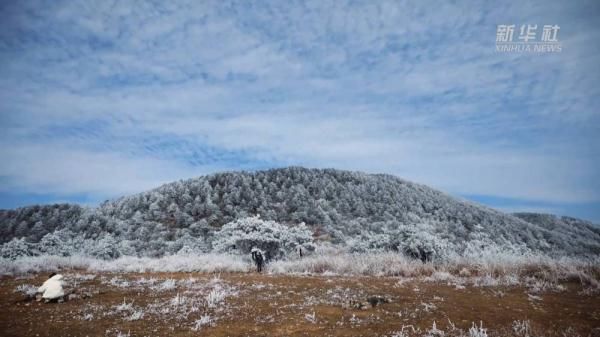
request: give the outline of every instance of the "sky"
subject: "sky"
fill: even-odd
[[[164,183],[226,170],[254,170],[290,166],[348,169],[374,173],[388,173],[505,211],[532,211],[574,216],[600,223],[600,37],[599,1],[470,1],[416,2],[394,1],[23,1],[0,1],[0,209],[39,203],[68,202],[95,205],[106,199],[148,190]],[[515,41],[521,25],[547,25],[559,25],[560,53],[497,52],[495,46],[498,25],[516,25]]]

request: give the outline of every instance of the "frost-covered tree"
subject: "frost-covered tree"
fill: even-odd
[[[0,257],[10,259],[15,259],[22,256],[29,256],[33,255],[34,251],[31,244],[27,243],[24,238],[14,239],[6,243],[0,247]]]
[[[354,237],[348,241],[348,245],[351,252],[374,252],[393,251],[397,250],[397,243],[394,239],[393,235],[387,234],[373,234],[369,232],[363,232],[359,235]]]
[[[107,234],[88,247],[87,252],[89,255],[103,259],[112,259],[116,258],[120,256],[119,243],[111,234]]]
[[[173,242],[169,249],[171,253],[186,254],[198,254],[205,253],[209,251],[209,244],[205,241],[203,237],[194,237],[189,234],[189,232],[185,232],[182,236],[180,236],[177,240]]]
[[[58,232],[53,232],[45,235],[36,246],[38,251],[42,254],[64,256],[70,256],[73,250],[68,239],[63,236]]]
[[[256,216],[236,220],[224,225],[220,231],[216,233],[213,243],[214,250],[224,252],[231,252],[245,254],[249,254],[252,248],[256,247],[264,251],[267,259],[280,258],[296,252],[301,248],[306,252],[314,250],[314,246],[312,238],[312,233],[302,222],[300,225],[288,226],[272,221],[265,221]]]
[[[128,256],[133,256],[138,255],[138,253],[135,246],[133,241],[125,239],[126,240],[121,240],[117,242],[116,248],[119,256],[123,255]]]

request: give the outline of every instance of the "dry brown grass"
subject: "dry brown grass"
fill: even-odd
[[[514,321],[529,321],[531,336],[561,336],[565,334],[586,336],[595,328],[600,327],[600,297],[596,294],[581,294],[582,286],[579,282],[564,283],[565,291],[536,294],[540,298],[532,300],[525,287],[468,287],[459,289],[452,285],[389,277],[344,277],[265,275],[240,273],[220,274],[220,282],[236,289],[238,295],[227,297],[223,305],[211,309],[204,307],[182,319],[168,314],[162,315],[146,314],[142,320],[126,321],[121,316],[107,313],[115,306],[124,302],[133,302],[136,307],[145,308],[154,303],[166,303],[178,293],[201,302],[203,297],[179,284],[177,289],[161,292],[153,292],[147,287],[112,287],[106,281],[113,277],[134,281],[143,277],[150,278],[183,280],[192,277],[197,278],[196,284],[208,284],[215,275],[194,273],[167,273],[131,274],[104,274],[104,282],[100,277],[80,283],[78,289],[97,290],[93,297],[56,304],[45,304],[33,301],[23,301],[24,296],[14,290],[20,284],[41,284],[47,275],[38,275],[31,278],[2,278],[0,285],[0,335],[8,336],[116,336],[118,331],[137,336],[390,336],[411,324],[418,331],[409,335],[422,336],[436,321],[438,329],[449,331],[452,323],[460,330],[467,331],[473,322],[481,322],[491,336],[518,336],[512,329]],[[369,296],[384,296],[392,302],[364,310],[343,308],[346,300],[364,301]],[[202,326],[198,332],[192,331],[193,324],[203,313],[217,319],[213,326]],[[89,321],[82,319],[86,312],[93,312],[93,319]],[[314,321],[305,316],[314,314]],[[73,274],[67,274],[66,279],[72,278]]]

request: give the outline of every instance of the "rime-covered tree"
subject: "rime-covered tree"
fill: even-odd
[[[22,256],[30,256],[34,254],[34,250],[31,243],[26,242],[24,238],[13,238],[12,240],[6,243],[0,247],[0,257],[10,259],[15,259]]]
[[[257,216],[246,218],[238,219],[223,226],[220,231],[215,234],[215,238],[213,242],[213,246],[216,251],[246,254],[250,253],[251,249],[255,247],[260,249],[265,252],[267,259],[276,258],[280,258],[296,252],[301,248],[306,252],[314,250],[314,246],[312,238],[312,232],[303,224],[291,227],[286,226],[273,221],[264,221]]]

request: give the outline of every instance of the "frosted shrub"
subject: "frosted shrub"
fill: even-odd
[[[435,258],[439,258],[443,257],[448,245],[446,241],[433,234],[432,226],[428,224],[418,224],[414,230],[408,231],[401,245],[401,248],[404,253],[413,258],[421,260],[423,262],[431,261]]]

